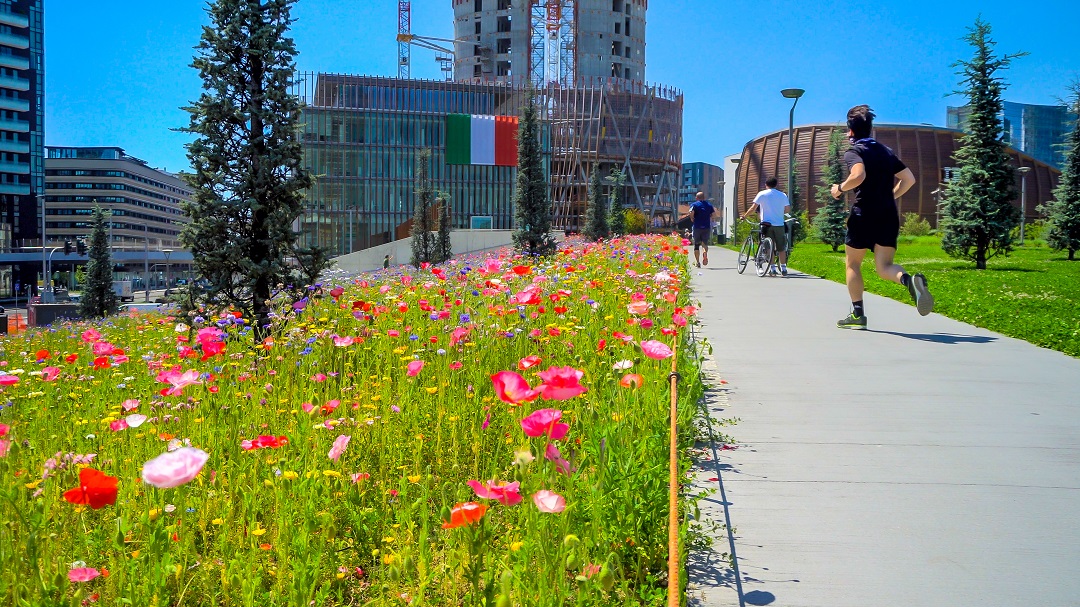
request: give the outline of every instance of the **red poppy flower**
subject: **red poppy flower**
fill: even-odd
[[[527,266],[518,265],[513,267],[513,272],[518,275],[525,275],[531,273],[531,268]]]
[[[451,529],[476,523],[482,519],[487,509],[487,505],[474,502],[466,502],[455,505],[451,512],[451,517],[449,521],[444,521],[442,528],[447,529]]]
[[[51,357],[51,353],[46,349],[41,349],[36,352],[36,358],[39,360],[46,360]]]
[[[73,504],[88,504],[93,509],[99,509],[107,505],[115,504],[117,497],[118,478],[109,476],[98,470],[90,468],[82,468],[80,472],[80,486],[63,493],[64,499]]]
[[[70,354],[63,359],[69,364],[73,364],[77,360],[78,356],[77,354]]]

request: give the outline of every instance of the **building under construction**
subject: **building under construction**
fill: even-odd
[[[305,73],[298,80],[296,92],[305,104],[303,145],[306,161],[317,177],[300,230],[308,244],[327,246],[333,254],[341,254],[406,236],[412,208],[411,179],[417,150],[432,148],[434,185],[447,194],[455,229],[474,227],[512,228],[514,168],[481,164],[452,165],[447,162],[447,115],[517,116],[530,94],[541,110],[543,146],[557,228],[575,230],[582,226],[590,174],[595,166],[605,177],[617,169],[625,175],[624,205],[641,209],[657,225],[671,225],[676,212],[681,163],[683,96],[679,89],[645,82],[645,37],[647,0],[453,0],[455,39],[428,38],[410,33],[411,2],[399,0],[398,79]],[[416,46],[433,52],[448,76],[448,82],[410,80],[411,55]]]

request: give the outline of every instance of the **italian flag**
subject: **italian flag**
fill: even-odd
[[[490,116],[459,114],[448,114],[446,120],[446,164],[458,165],[516,166],[518,161],[517,146],[518,118],[514,116]]]

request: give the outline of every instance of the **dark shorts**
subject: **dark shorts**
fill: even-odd
[[[711,231],[709,227],[701,228],[694,227],[693,230],[693,243],[696,250],[703,243],[707,248],[711,235]]]
[[[854,208],[847,221],[848,228],[845,243],[847,247],[855,249],[867,249],[874,250],[876,246],[896,248],[900,226],[898,215],[893,212],[871,215]]]
[[[767,237],[772,239],[775,245],[777,252],[785,251],[787,246],[785,228],[781,226],[770,225],[763,228],[762,238]]]

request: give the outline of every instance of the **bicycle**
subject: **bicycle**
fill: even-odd
[[[779,275],[779,257],[775,243],[771,237],[761,237],[761,223],[746,221],[754,228],[745,240],[739,251],[737,270],[739,274],[743,273],[750,260],[754,260],[756,274],[761,278],[769,274]],[[787,244],[786,250],[789,256],[791,251],[791,239],[797,219],[793,217],[789,217],[784,220]],[[754,237],[756,234],[758,238],[755,243]]]

